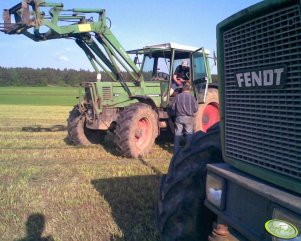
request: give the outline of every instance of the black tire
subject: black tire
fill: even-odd
[[[219,104],[218,89],[214,88],[208,88],[206,99],[206,102],[198,105],[198,110],[196,114],[195,113],[194,124],[194,131],[196,132],[201,131],[205,132],[212,126],[220,120],[219,109]]]
[[[213,163],[222,162],[221,144],[220,135],[219,124],[216,124],[205,133],[201,132],[196,133],[193,137],[192,146],[175,154],[171,161],[167,175],[162,176],[160,186],[160,195],[157,210],[157,223],[162,241],[201,241],[208,240],[208,235],[212,229],[212,225],[216,217],[204,204],[206,188],[206,164]]]
[[[79,145],[85,145],[98,144],[103,140],[105,135],[105,131],[95,130],[88,129],[85,124],[85,115],[81,113],[80,112],[77,105],[70,111],[69,117],[67,120],[67,129],[68,133],[67,140],[70,144]]]
[[[115,133],[115,137],[114,142],[119,148],[121,154],[127,157],[139,158],[144,156],[149,153],[153,146],[156,138],[158,135],[158,116],[156,112],[148,105],[143,103],[136,103],[124,109],[119,115],[116,126]]]

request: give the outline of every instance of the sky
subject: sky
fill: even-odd
[[[99,8],[106,9],[107,16],[112,22],[111,30],[125,49],[129,50],[143,48],[144,46],[171,42],[198,47],[204,47],[212,53],[216,50],[216,25],[223,20],[240,10],[259,2],[259,0],[151,0],[54,0],[47,0],[50,2],[63,2],[66,10],[79,7],[90,8]],[[62,39],[39,42],[35,42],[22,35],[8,35],[0,32],[0,67],[17,67],[73,69],[93,70],[83,51],[79,48],[73,40]],[[10,8],[22,0],[0,0],[0,14],[2,20],[2,10]],[[215,73],[214,66],[211,66]]]

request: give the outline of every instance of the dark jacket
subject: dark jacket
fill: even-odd
[[[189,92],[185,92],[185,91],[177,95],[172,106],[172,109],[176,116],[194,116],[194,113],[196,113],[198,109],[198,105],[196,100]]]

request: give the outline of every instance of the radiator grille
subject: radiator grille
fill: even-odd
[[[300,12],[298,5],[286,7],[243,23],[223,33],[224,43],[225,111],[225,153],[227,157],[260,166],[301,180],[301,35]],[[263,68],[269,66],[278,66],[284,64],[287,68],[286,86],[282,89],[270,89],[244,90],[238,89],[234,72],[255,68]]]
[[[111,100],[112,98],[112,96],[111,87],[102,87],[103,95],[103,100]]]

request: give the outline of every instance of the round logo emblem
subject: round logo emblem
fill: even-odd
[[[267,232],[274,236],[278,238],[285,239],[292,239],[298,236],[298,231],[296,227],[292,224],[286,221],[274,219],[275,220],[270,220],[265,223],[265,228]]]

